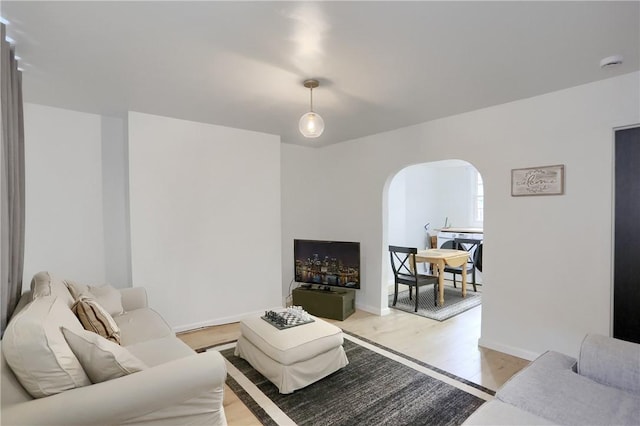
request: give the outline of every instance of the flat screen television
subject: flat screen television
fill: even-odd
[[[327,241],[313,240],[304,240],[294,239],[295,281],[302,283],[358,289],[360,288],[360,242]]]

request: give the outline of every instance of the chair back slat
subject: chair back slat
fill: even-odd
[[[483,244],[481,239],[471,238],[455,238],[452,240],[445,241],[440,248],[447,249],[454,249],[467,251],[469,255],[465,266],[453,267],[445,266],[444,272],[445,271],[453,274],[453,284],[456,288],[456,274],[462,274],[462,270],[465,269],[467,273],[472,272],[472,284],[475,292],[476,290],[476,270],[482,272],[482,250]]]
[[[409,300],[412,296],[412,290],[415,289],[415,304],[414,311],[418,313],[420,286],[425,285],[433,284],[433,302],[437,307],[438,277],[427,275],[419,274],[416,265],[416,255],[419,250],[415,247],[389,246],[389,256],[391,259],[391,267],[393,270],[394,279],[393,304],[395,307],[398,300],[398,289],[400,284],[409,286]]]
[[[454,238],[456,239],[447,241],[443,244],[441,248],[464,250],[470,252],[474,252],[469,257],[467,263],[476,267],[480,271],[482,271],[482,240],[469,238]],[[467,247],[464,247],[466,243]]]
[[[434,304],[437,306],[438,277],[426,275],[422,275],[417,272],[415,257],[418,251],[416,247],[410,247],[394,246],[390,245],[389,248],[391,262],[394,275],[394,292],[393,307],[397,303],[399,288],[399,284],[401,284],[409,286],[409,299],[412,299],[412,289],[415,289],[415,304],[414,311],[418,313],[419,301],[419,286],[433,284],[434,299]]]
[[[401,274],[405,275],[416,276],[415,254],[417,254],[417,248],[413,247],[389,246],[390,258],[393,271],[395,275]]]
[[[478,271],[482,272],[483,267],[482,266],[483,248],[483,244],[481,242],[476,248],[474,255],[474,265],[478,270]]]

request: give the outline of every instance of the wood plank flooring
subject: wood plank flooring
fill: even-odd
[[[528,361],[495,351],[478,347],[477,343],[480,336],[481,305],[446,321],[440,322],[393,309],[389,315],[379,316],[362,311],[357,311],[344,321],[327,320],[346,330],[434,366],[494,390],[527,365]],[[240,336],[239,322],[224,325],[195,330],[178,334],[183,341],[196,350],[235,340]],[[228,423],[232,425],[259,425],[260,423],[228,387],[226,387],[224,405]]]

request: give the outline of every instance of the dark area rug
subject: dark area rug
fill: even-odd
[[[344,346],[350,364],[316,383],[287,395],[280,394],[275,386],[242,359],[233,355],[233,348],[220,352],[298,425],[459,425],[483,403],[482,399],[400,363],[392,359],[345,339]],[[268,415],[232,377],[228,376],[227,383],[263,424],[270,425],[276,424]]]
[[[467,290],[465,299],[462,297],[460,288],[444,287],[444,306],[434,306],[434,301],[433,286],[429,285],[420,288],[418,312],[414,312],[415,306],[415,299],[409,300],[409,290],[399,292],[396,306],[392,306],[393,300],[393,294],[389,295],[388,303],[389,307],[439,321],[443,321],[468,310],[481,304],[481,293],[474,292],[473,290]]]

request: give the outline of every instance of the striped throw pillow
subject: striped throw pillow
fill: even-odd
[[[78,318],[84,329],[94,332],[108,340],[118,344],[121,344],[120,329],[110,314],[93,298],[82,294],[79,299],[74,304],[71,309]]]

